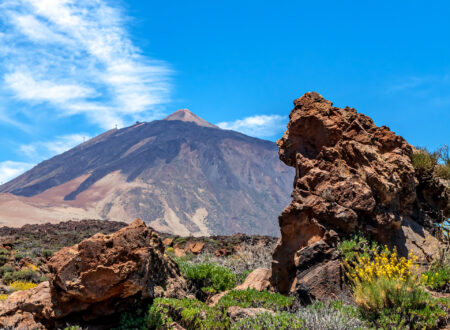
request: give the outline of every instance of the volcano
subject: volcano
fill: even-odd
[[[30,223],[55,222],[78,219],[103,219],[129,222],[138,217],[145,221],[156,230],[181,235],[197,235],[232,234],[238,232],[252,234],[279,235],[277,216],[289,202],[294,172],[279,160],[277,147],[274,142],[258,139],[233,131],[221,129],[197,116],[187,109],[177,111],[163,120],[148,122],[138,122],[130,127],[110,130],[64,153],[45,161],[13,180],[0,187],[0,223],[9,226],[19,226]]]

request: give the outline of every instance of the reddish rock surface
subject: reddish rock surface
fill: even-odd
[[[128,226],[111,235],[98,234],[74,246],[64,248],[58,252],[49,260],[50,280],[33,289],[14,293],[0,305],[0,326],[19,328],[23,325],[26,328],[41,327],[51,328],[62,324],[68,320],[76,320],[82,324],[101,319],[113,314],[117,314],[131,306],[136,302],[150,300],[156,297],[180,297],[185,295],[186,284],[175,263],[164,254],[164,247],[158,235],[139,219]]]
[[[359,231],[371,234],[378,242],[396,245],[402,255],[412,251],[424,261],[437,252],[438,241],[429,234],[433,223],[442,222],[450,213],[450,191],[447,184],[431,178],[427,183],[415,171],[410,158],[413,149],[405,140],[384,126],[378,128],[371,119],[351,108],[338,108],[319,94],[314,92],[308,93],[293,102],[295,106],[291,113],[287,131],[278,142],[281,161],[296,169],[292,203],[284,210],[279,218],[281,238],[274,253],[271,283],[281,292],[298,292],[309,299],[325,299],[345,294],[345,287],[341,280],[342,275],[335,247],[340,237]],[[436,196],[428,191],[440,192]]]

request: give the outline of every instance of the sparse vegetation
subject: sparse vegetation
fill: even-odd
[[[9,284],[13,282],[26,282],[39,283],[45,280],[45,279],[40,272],[29,268],[26,268],[21,270],[9,272],[5,272],[2,279],[4,283]]]
[[[145,318],[147,326],[151,329],[158,328],[169,327],[172,322],[176,322],[187,329],[229,329],[231,325],[229,317],[227,315],[228,308],[232,306],[237,306],[245,308],[253,308],[260,307],[273,310],[285,311],[291,307],[293,302],[293,298],[286,297],[280,294],[265,292],[259,292],[255,290],[247,290],[245,291],[232,291],[220,299],[216,306],[212,307],[196,299],[171,299],[157,298],[154,302]],[[272,324],[279,324],[288,320],[287,313],[270,315],[274,318]],[[291,320],[297,319],[293,314]]]
[[[210,262],[198,264],[194,264],[179,258],[178,257],[177,261],[182,273],[191,283],[196,289],[201,291],[204,295],[208,296],[223,291],[232,289],[236,283],[236,276],[230,269]]]
[[[425,171],[433,173],[437,177],[448,180],[450,180],[450,158],[449,147],[446,145],[431,153],[425,148],[416,148],[416,151],[412,154],[411,159],[413,164],[416,169]]]
[[[450,293],[450,255],[447,247],[446,249],[443,248],[440,252],[440,258],[434,261],[429,270],[425,271],[422,275],[422,283],[428,288],[435,291],[446,293]]]
[[[345,239],[339,243],[337,248],[344,260],[351,261],[355,261],[357,256],[362,257],[368,258],[371,251],[379,250],[380,246],[376,242],[372,241],[365,237],[360,233],[352,235],[347,239]]]
[[[304,320],[296,315],[291,313],[285,312],[278,313],[274,314],[265,312],[267,313],[260,313],[253,317],[245,318],[239,321],[232,325],[231,330],[243,330],[266,329],[306,329]]]
[[[11,285],[9,285],[14,291],[27,290],[33,288],[37,286],[37,284],[32,282],[16,281],[13,282],[9,284]]]
[[[370,252],[370,257],[356,255],[356,260],[344,259],[344,264],[347,270],[347,276],[353,286],[353,295],[362,316],[378,328],[395,329],[402,329],[410,327],[414,329],[433,329],[448,318],[448,301],[443,301],[433,298],[420,284],[418,269],[414,264],[417,259],[414,255],[410,255],[408,259],[398,256],[395,250],[391,251],[385,247],[380,253],[374,247]]]
[[[415,152],[414,151],[411,157],[411,158],[413,165],[416,169],[427,170],[432,170],[437,163],[438,159],[438,155],[435,153],[431,153],[425,148],[417,148]]]
[[[232,306],[236,306],[244,308],[263,308],[273,310],[282,311],[286,311],[290,309],[293,305],[294,299],[293,297],[288,297],[278,293],[273,293],[265,291],[260,292],[256,290],[252,289],[246,290],[234,290],[230,292],[219,300],[217,306],[222,309],[227,309]]]

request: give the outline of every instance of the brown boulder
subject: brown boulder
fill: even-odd
[[[133,305],[135,302],[149,300],[159,296],[170,297],[180,297],[185,295],[185,281],[181,276],[175,263],[164,254],[164,247],[158,235],[139,220],[111,235],[98,234],[74,246],[64,248],[55,254],[48,262],[50,273],[50,280],[33,289],[12,294],[0,307],[0,327],[11,323],[13,315],[31,313],[35,321],[48,327],[63,324],[65,320],[75,318],[83,323],[117,314]]]
[[[425,241],[431,246],[437,244],[437,240],[429,238],[433,223],[442,222],[450,211],[450,189],[442,183],[432,179],[427,183],[419,177],[411,162],[412,147],[401,137],[392,132],[385,126],[379,127],[368,117],[351,108],[338,108],[317,93],[308,93],[293,102],[295,106],[291,113],[287,131],[278,142],[281,160],[296,169],[292,202],[282,213],[279,218],[281,238],[274,252],[271,283],[281,292],[298,292],[316,299],[326,299],[341,295],[345,289],[341,280],[342,270],[338,268],[336,245],[340,237],[359,231],[368,233],[379,242],[397,247],[403,256],[412,250],[425,262],[429,259],[428,252],[434,254],[437,250],[424,251],[417,247]],[[433,191],[439,191],[439,199],[426,193],[433,184]],[[430,209],[439,211],[429,213]]]
[[[162,241],[164,246],[169,247],[171,247],[173,245],[174,239],[175,238],[170,237],[168,238],[166,238]]]
[[[268,290],[270,287],[270,278],[272,273],[270,269],[261,268],[257,268],[250,273],[242,284],[238,285],[234,290],[240,290],[255,289],[258,291]]]
[[[272,273],[270,269],[258,268],[251,272],[247,277],[243,283],[235,287],[233,290],[241,290],[254,289],[258,291],[271,290],[271,286],[270,279]],[[219,301],[223,297],[228,294],[232,290],[226,290],[228,291],[221,292],[209,298],[207,302],[209,306],[215,306]]]
[[[189,252],[193,254],[197,254],[201,253],[205,245],[205,243],[203,242],[189,242],[186,248]]]

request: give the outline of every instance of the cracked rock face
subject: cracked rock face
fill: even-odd
[[[66,321],[73,320],[88,324],[102,319],[107,321],[108,315],[115,315],[143,301],[149,301],[156,297],[182,297],[185,293],[186,284],[175,263],[165,254],[163,245],[158,235],[141,220],[137,220],[128,226],[110,235],[97,234],[72,247],[66,247],[56,253],[48,262],[51,279],[30,290],[16,292],[9,296],[7,300],[0,304],[0,327],[8,327],[29,329],[34,328],[52,328],[65,325]]]
[[[433,223],[442,222],[450,213],[450,189],[436,180],[421,181],[411,162],[412,146],[385,126],[377,127],[369,117],[359,113],[353,108],[338,108],[319,94],[307,93],[295,101],[287,130],[282,138],[278,141],[280,158],[286,164],[296,169],[292,202],[282,213],[279,218],[281,238],[274,253],[271,283],[281,292],[299,292],[313,299],[324,299],[342,295],[346,291],[341,279],[343,274],[337,261],[338,255],[335,246],[340,237],[359,231],[367,233],[381,243],[396,246],[402,255],[412,251],[425,261],[437,251],[438,241],[428,233]],[[426,192],[440,191],[437,198]]]

